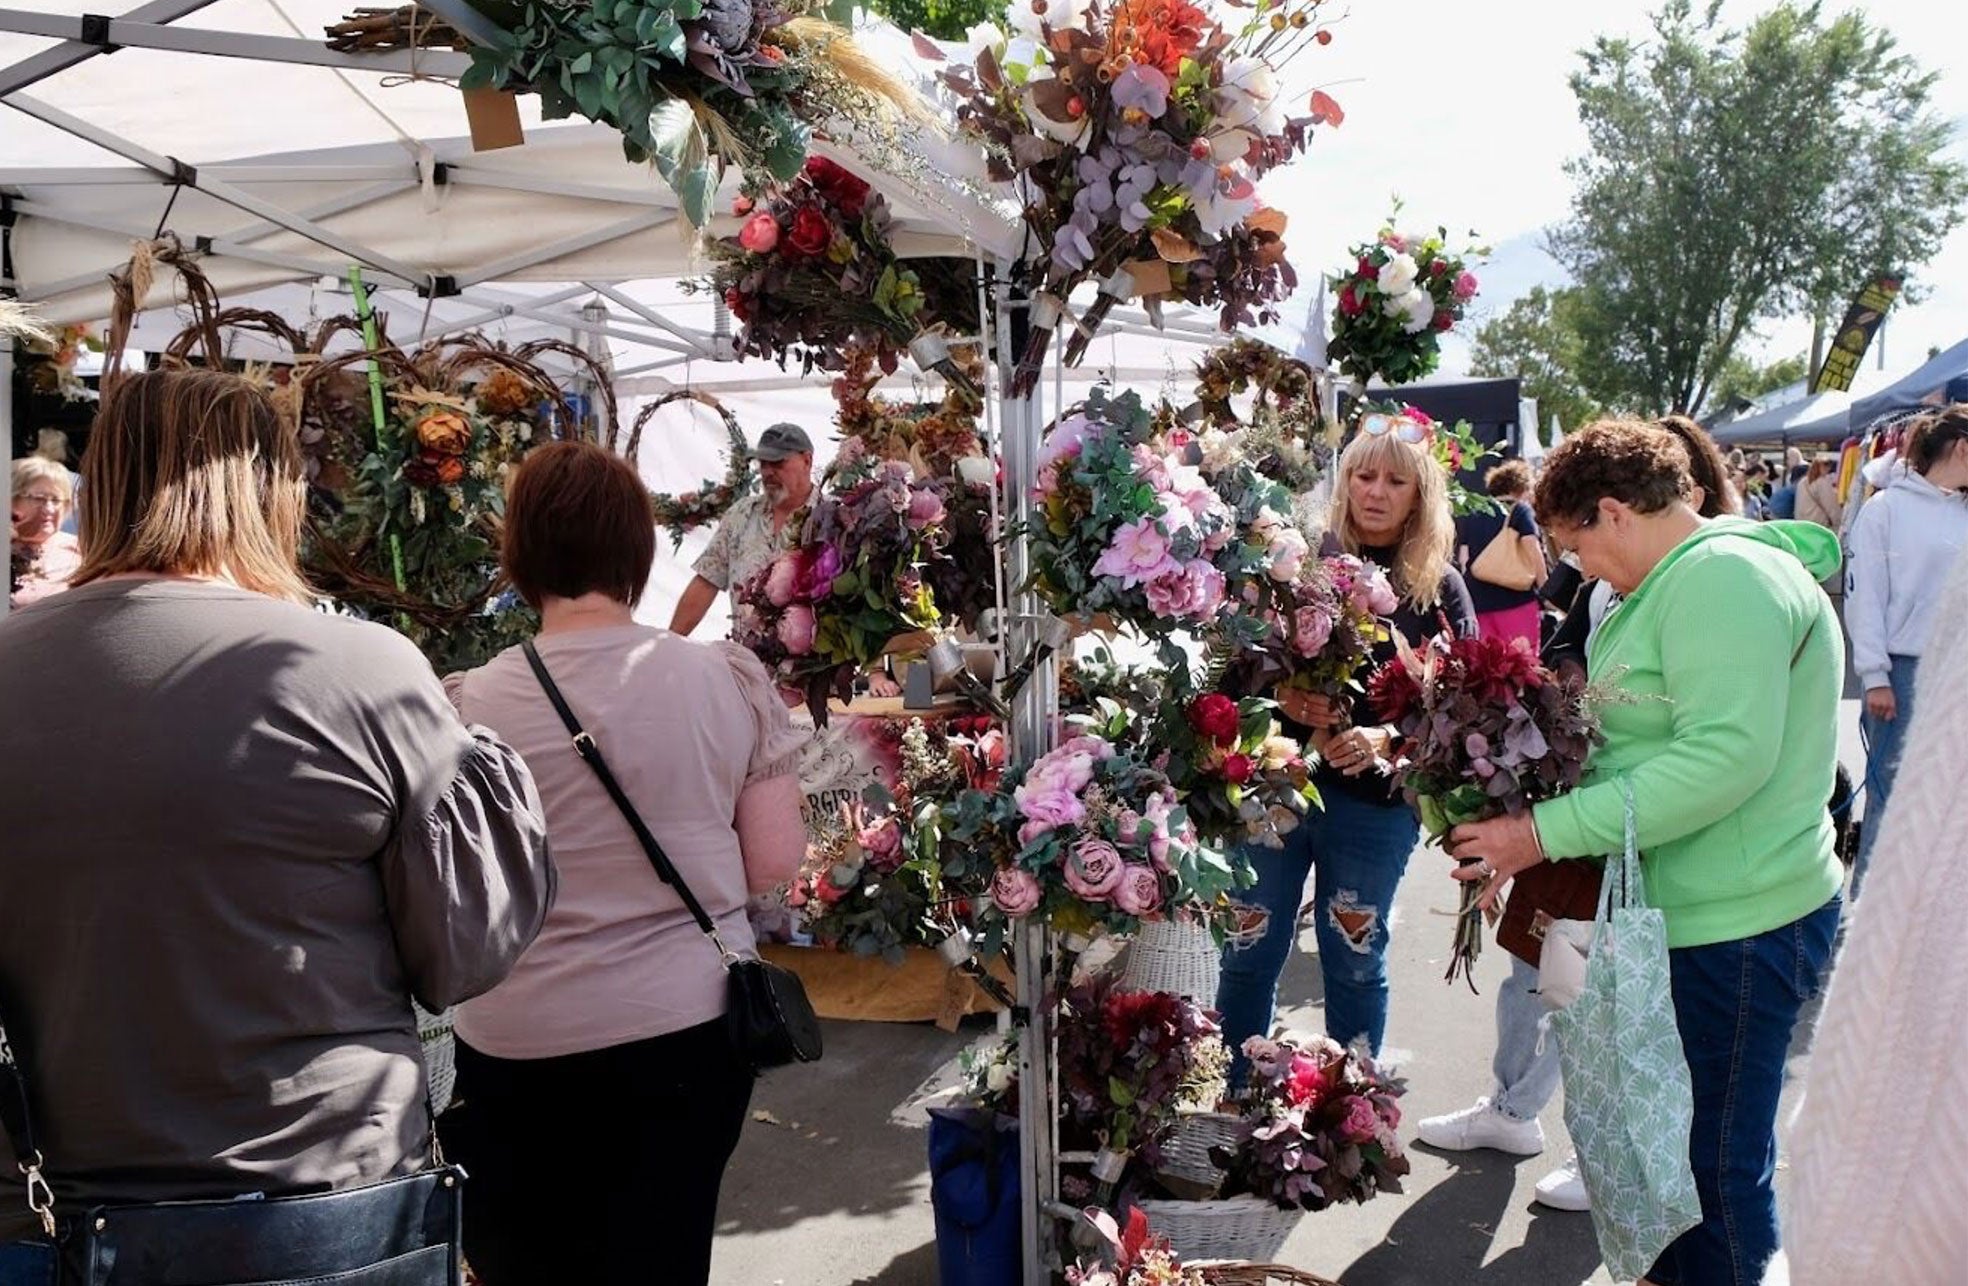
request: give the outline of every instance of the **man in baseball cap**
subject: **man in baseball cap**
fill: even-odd
[[[698,625],[718,594],[743,583],[770,561],[795,535],[787,530],[790,520],[810,503],[813,489],[813,443],[800,426],[782,421],[766,428],[753,451],[763,483],[762,494],[749,495],[735,503],[722,520],[708,547],[694,565],[695,576],[680,597],[669,628],[686,636]]]

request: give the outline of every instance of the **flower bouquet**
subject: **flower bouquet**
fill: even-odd
[[[1254,697],[1235,698],[1213,690],[1184,701],[1158,673],[1150,681],[1156,694],[1148,708],[1156,713],[1144,718],[1110,700],[1095,704],[1093,727],[1116,742],[1132,746],[1170,780],[1202,842],[1219,847],[1254,840],[1276,847],[1320,799],[1298,742],[1281,734],[1272,702]]]
[[[1371,661],[1373,649],[1391,636],[1385,617],[1398,608],[1398,599],[1382,568],[1351,555],[1335,554],[1281,567],[1271,582],[1253,584],[1246,592],[1247,607],[1267,627],[1260,639],[1231,660],[1228,672],[1237,691],[1268,692],[1280,686],[1308,690],[1344,704],[1365,689],[1360,677]]]
[[[1439,844],[1454,826],[1502,815],[1520,815],[1532,805],[1570,790],[1580,782],[1588,755],[1604,738],[1584,685],[1544,669],[1526,641],[1437,636],[1416,649],[1403,644],[1398,655],[1373,674],[1369,695],[1378,717],[1395,725],[1402,737],[1394,770],[1408,800],[1417,807],[1429,838]],[[1464,882],[1448,978],[1467,977],[1481,948],[1482,926],[1477,907],[1480,884]]]
[[[905,947],[936,947],[958,929],[954,898],[946,898],[939,859],[941,809],[964,789],[993,789],[1004,763],[1004,735],[987,720],[945,720],[933,725],[914,719],[890,721],[883,731],[899,740],[898,770],[891,789],[878,784],[868,788],[860,800],[841,805],[840,816],[809,844],[807,859],[787,892],[787,903],[801,913],[804,926],[816,941],[866,956],[880,955],[891,964],[901,964]]]
[[[1208,1281],[1199,1269],[1184,1267],[1165,1239],[1151,1235],[1149,1217],[1138,1207],[1129,1209],[1127,1229],[1123,1232],[1111,1214],[1096,1209],[1085,1212],[1089,1223],[1101,1234],[1113,1259],[1113,1265],[1089,1267],[1082,1261],[1066,1269],[1067,1286],[1208,1286]]]
[[[1104,737],[1082,732],[1026,767],[1006,772],[995,791],[967,791],[945,809],[941,824],[945,884],[972,891],[987,953],[1000,945],[1009,922],[1038,914],[1065,933],[1132,932],[1143,918],[1185,913],[1215,921],[1229,914],[1229,893],[1252,882],[1250,869],[1205,846],[1169,778],[1137,753],[1122,750]]]
[[[803,690],[816,722],[824,723],[829,693],[846,698],[853,675],[877,659],[897,636],[938,629],[943,619],[931,583],[931,570],[949,562],[945,484],[915,479],[906,463],[863,458],[840,470],[816,501],[803,526],[800,545],[784,551],[740,587],[735,596],[734,637],[753,650],[787,687]]]
[[[981,387],[984,367],[978,347],[967,345],[954,349],[951,357],[965,377],[962,382],[948,382],[942,402],[922,404],[901,403],[872,391],[882,378],[874,349],[864,346],[845,351],[842,372],[832,383],[837,423],[842,435],[841,451],[851,458],[863,454],[908,461],[920,477],[947,478],[965,461],[975,461],[983,479],[989,480],[995,467],[986,463],[977,420],[983,406],[982,397],[973,391]]]
[[[1132,296],[1177,298],[1218,308],[1224,330],[1268,320],[1297,281],[1284,255],[1282,214],[1259,203],[1254,182],[1303,150],[1316,123],[1339,124],[1344,114],[1324,92],[1312,94],[1303,117],[1288,117],[1282,74],[1303,49],[1332,37],[1319,18],[1322,0],[1263,0],[1221,13],[1184,0],[1012,0],[1006,30],[974,28],[968,63],[950,66],[941,79],[956,101],[960,127],[987,145],[995,180],[1021,182],[1027,226],[1044,253],[1037,324],[1017,367],[1013,391],[1029,388],[1074,287],[1087,280],[1101,283],[1101,300],[1073,332],[1066,359],[1075,364],[1112,303]]]
[[[784,181],[801,173],[814,123],[877,135],[928,111],[921,98],[859,49],[845,29],[803,13],[806,5],[775,0],[582,0],[578,3],[521,4],[518,0],[468,0],[505,30],[501,39],[477,45],[461,86],[538,92],[546,120],[577,115],[618,128],[629,160],[650,162],[677,193],[682,216],[699,228],[709,220],[720,176],[727,166]]]
[[[824,157],[810,157],[794,180],[773,188],[762,199],[738,198],[744,221],[737,236],[712,242],[711,251],[717,262],[708,284],[743,325],[743,352],[785,363],[796,356],[803,370],[840,369],[848,353],[869,351],[887,374],[897,369],[899,353],[926,329],[942,325],[969,334],[977,329],[974,265],[964,258],[899,259],[893,251],[888,203],[869,184]]]
[[[1134,392],[1113,399],[1097,389],[1086,402],[1055,424],[1041,445],[1035,491],[1040,510],[1032,531],[1033,587],[1061,614],[1108,615],[1163,640],[1179,629],[1202,629],[1216,624],[1228,608],[1227,579],[1217,561],[1242,540],[1237,515],[1180,449],[1154,430],[1152,417]]]
[[[1276,1040],[1252,1036],[1243,1047],[1250,1064],[1244,1119],[1232,1144],[1213,1150],[1227,1172],[1223,1196],[1252,1194],[1282,1207],[1316,1211],[1347,1200],[1362,1203],[1383,1192],[1398,1193],[1410,1166],[1396,1133],[1402,1115],[1395,1100],[1402,1092],[1363,1051],[1345,1049],[1329,1038],[1285,1031]]]
[[[1159,1162],[1158,1141],[1174,1123],[1179,1109],[1202,1093],[1213,1100],[1223,1093],[1220,1027],[1214,1014],[1193,1001],[1166,993],[1121,990],[1104,977],[1070,988],[1062,999],[1058,1025],[1058,1070],[1063,1128],[1098,1146],[1103,1156],[1095,1162],[1094,1178],[1106,1186],[1119,1182],[1126,1160],[1136,1155],[1151,1169]],[[1198,1072],[1213,1068],[1219,1078],[1212,1091],[1198,1088]]]
[[[1467,258],[1487,252],[1480,248],[1452,252],[1446,245],[1447,229],[1427,237],[1394,231],[1391,220],[1375,240],[1352,248],[1356,266],[1332,279],[1338,295],[1327,349],[1329,361],[1362,391],[1377,375],[1391,385],[1409,383],[1431,374],[1440,363],[1439,337],[1454,327],[1478,292],[1478,279],[1467,267]]]

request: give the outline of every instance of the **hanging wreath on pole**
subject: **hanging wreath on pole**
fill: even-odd
[[[738,500],[751,492],[754,484],[752,451],[734,414],[711,394],[688,388],[673,390],[645,406],[634,420],[623,454],[631,463],[639,465],[638,453],[644,429],[661,409],[678,401],[691,401],[708,409],[720,418],[728,435],[729,462],[722,481],[705,480],[699,489],[673,495],[650,491],[651,512],[655,525],[669,529],[673,549],[680,548],[684,535],[698,527],[718,523]]]

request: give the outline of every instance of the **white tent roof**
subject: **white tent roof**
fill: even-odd
[[[1860,371],[1855,378],[1854,389],[1847,391],[1830,391],[1787,402],[1714,428],[1711,434],[1717,442],[1727,445],[1789,440],[1799,441],[1836,442],[1847,436],[1849,409],[1853,401],[1885,383],[1888,378],[1874,371]]]

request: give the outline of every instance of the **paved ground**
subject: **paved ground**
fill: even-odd
[[[776,1072],[761,1084],[753,1105],[772,1117],[749,1125],[723,1188],[715,1286],[933,1286],[937,1282],[924,1135],[909,1101],[990,1024],[975,1020],[956,1036],[924,1026],[829,1023],[827,1058],[817,1066]],[[1353,1286],[1564,1286],[1607,1283],[1588,1216],[1545,1211],[1531,1202],[1533,1184],[1567,1152],[1559,1101],[1543,1117],[1549,1146],[1544,1157],[1522,1160],[1491,1152],[1450,1156],[1415,1147],[1409,1192],[1307,1216],[1283,1252],[1284,1260]],[[1403,1108],[1410,1121],[1465,1105],[1489,1090],[1493,984],[1507,970],[1504,956],[1492,949],[1481,962],[1481,998],[1441,981],[1449,928],[1433,911],[1451,908],[1454,896],[1441,853],[1422,849],[1411,861],[1393,920],[1393,1003],[1388,1042],[1410,1084]],[[1283,983],[1290,1021],[1313,1031],[1321,1027],[1318,973],[1309,932]],[[1857,767],[1856,702],[1847,702],[1841,725],[1848,765]]]

